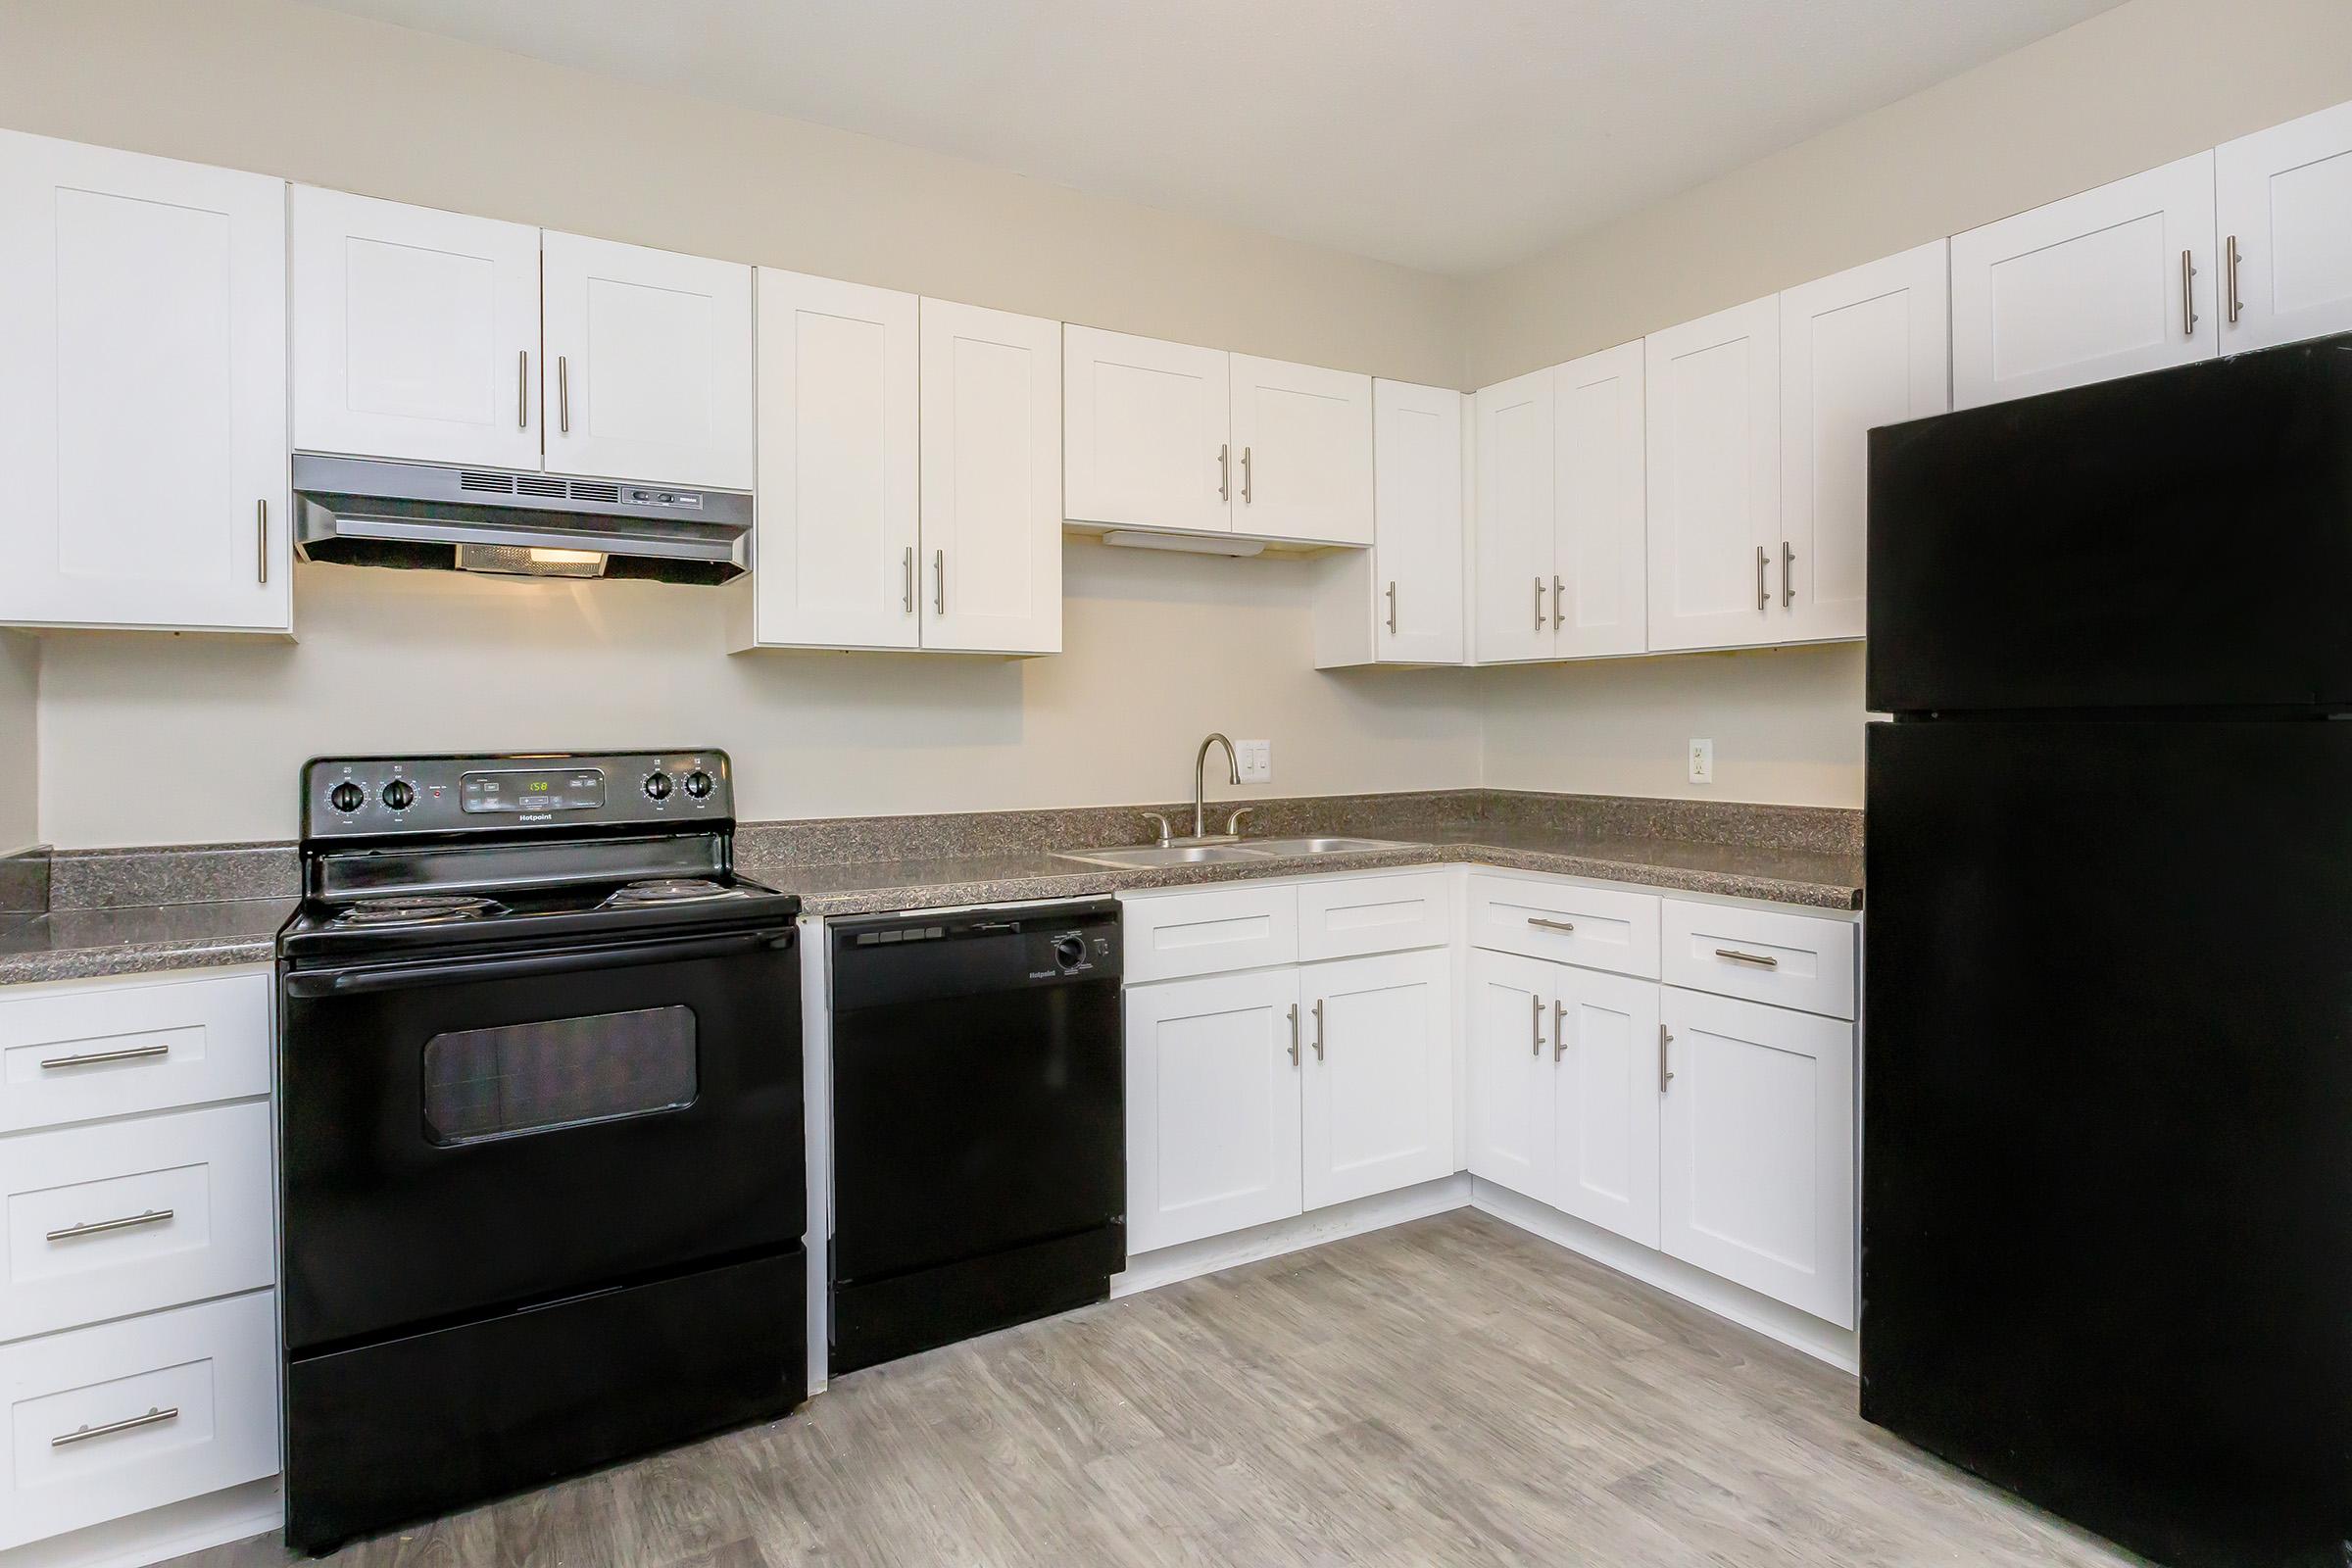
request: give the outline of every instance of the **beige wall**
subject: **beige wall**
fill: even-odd
[[[37,843],[37,778],[35,733],[38,644],[28,637],[0,631],[0,855],[6,855]]]
[[[2132,0],[2117,9],[1479,282],[1472,293],[1467,361],[1472,384],[1487,384],[1996,219],[2352,97],[2352,0]],[[1488,671],[1486,783],[1498,786],[1850,805],[1861,804],[1862,662],[1859,647]],[[1688,784],[1684,748],[1692,737],[1716,740],[1717,781],[1711,788]]]

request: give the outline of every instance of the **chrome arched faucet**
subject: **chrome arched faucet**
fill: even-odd
[[[1221,733],[1210,733],[1201,743],[1196,757],[1194,791],[1194,837],[1196,841],[1205,838],[1204,798],[1204,779],[1205,760],[1212,745],[1223,745],[1228,760],[1230,783],[1238,788],[1242,783],[1236,752],[1229,738]]]

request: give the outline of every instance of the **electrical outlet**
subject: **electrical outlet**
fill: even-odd
[[[1711,739],[1694,739],[1690,742],[1689,759],[1689,781],[1695,784],[1712,784],[1714,775],[1714,763],[1713,745]]]
[[[1270,740],[1244,740],[1237,744],[1237,760],[1242,781],[1246,784],[1259,784],[1271,782]]]

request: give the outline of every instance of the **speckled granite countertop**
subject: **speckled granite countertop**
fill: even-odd
[[[0,984],[83,978],[149,971],[266,962],[273,956],[275,933],[293,908],[295,901],[283,898],[64,909],[0,923]]]

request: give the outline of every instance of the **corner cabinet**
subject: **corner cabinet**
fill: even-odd
[[[284,632],[291,626],[286,357],[286,188],[278,179],[0,130],[0,458],[13,491],[0,523],[0,624]]]
[[[1371,552],[1335,552],[1321,563],[1315,602],[1315,651],[1318,669],[1372,664],[1460,664],[1466,658],[1464,591],[1464,427],[1469,400],[1454,390],[1384,380],[1373,381],[1374,538]]]

